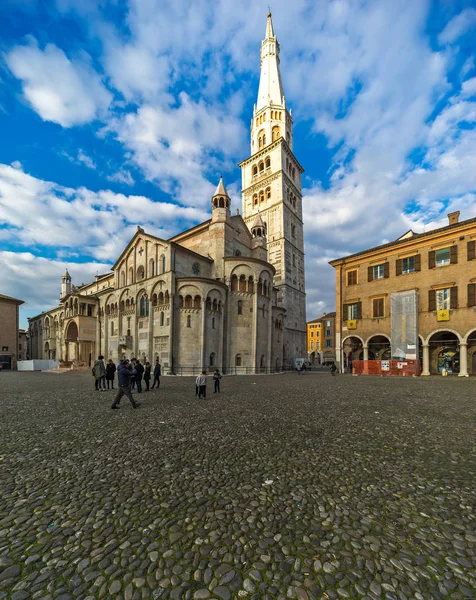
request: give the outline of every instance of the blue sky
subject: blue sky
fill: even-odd
[[[165,238],[208,218],[211,194],[222,173],[236,209],[241,207],[239,161],[249,156],[249,124],[258,89],[260,44],[265,32],[267,2],[248,0],[173,0],[2,0],[0,12],[0,293],[24,299],[21,321],[57,303],[61,273],[67,265],[77,285],[109,269],[139,224],[151,233]],[[460,210],[462,219],[476,216],[476,1],[430,1],[276,0],[272,5],[274,26],[281,46],[281,68],[287,103],[293,108],[295,154],[305,169],[303,181],[308,319],[334,308],[334,270],[326,263],[334,258],[397,238],[409,228],[420,231],[446,224],[446,212]]]

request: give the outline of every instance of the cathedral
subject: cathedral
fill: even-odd
[[[218,368],[225,373],[251,373],[277,371],[294,366],[296,357],[306,357],[306,323],[301,178],[303,169],[293,154],[292,111],[287,108],[280,74],[279,45],[268,13],[265,39],[261,45],[261,68],[258,95],[251,123],[251,156],[239,164],[242,171],[242,211],[232,215],[231,201],[221,177],[211,201],[211,219],[167,240],[150,235],[140,227],[118,258],[110,273],[96,276],[95,282],[75,287],[67,270],[62,277],[60,301],[58,306],[29,320],[31,358],[53,359],[88,364],[101,354],[117,362],[124,357],[136,357],[153,362],[158,357],[165,373],[178,374]]]

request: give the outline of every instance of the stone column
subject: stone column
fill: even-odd
[[[268,372],[271,372],[272,350],[272,342],[273,322],[272,305],[271,298],[269,298],[268,305],[268,309],[269,313],[268,318],[268,343],[267,362],[267,366]]]
[[[423,356],[423,360],[421,376],[429,376],[430,374],[429,368],[430,364],[429,355],[429,345],[427,344],[422,344]]]
[[[77,356],[78,361],[82,361],[82,354],[83,346],[81,342],[79,340],[78,343],[78,358]]]
[[[170,317],[169,326],[169,336],[168,359],[168,370],[171,375],[173,372],[173,354],[174,340],[175,318],[175,294],[171,291],[175,288],[171,288],[169,299],[170,304],[169,313]]]
[[[221,309],[218,320],[219,321],[218,325],[220,333],[218,339],[218,349],[217,366],[223,374],[224,370],[224,358],[223,354],[224,344],[224,333],[225,329],[224,316],[224,303],[221,304]]]
[[[364,345],[363,348],[363,359],[364,361],[368,361],[369,359],[368,349],[368,345]]]
[[[258,280],[254,280],[253,307],[252,330],[252,358],[251,356],[253,372],[256,373],[257,361],[257,339],[258,317]]]
[[[205,297],[202,301],[201,309],[202,313],[201,326],[201,370],[206,370],[207,365],[206,356],[206,302]]]
[[[461,342],[459,350],[460,354],[460,369],[459,376],[462,377],[468,377],[467,364],[467,343],[465,343]]]

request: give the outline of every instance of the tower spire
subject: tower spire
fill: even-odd
[[[262,42],[260,55],[261,59],[261,66],[260,79],[256,109],[258,111],[263,108],[270,105],[284,105],[284,95],[279,65],[279,44],[275,35],[272,20],[271,12],[268,13],[265,38]]]

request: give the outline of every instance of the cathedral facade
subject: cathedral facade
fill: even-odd
[[[115,361],[134,356],[153,362],[158,357],[166,373],[187,373],[218,368],[225,373],[268,372],[294,366],[295,358],[306,356],[306,325],[301,180],[303,170],[293,154],[292,113],[286,106],[279,66],[279,47],[269,13],[266,34],[261,47],[261,70],[258,97],[251,124],[251,156],[240,164],[242,171],[242,214],[231,215],[231,201],[221,178],[211,202],[211,219],[167,240],[147,234],[140,226],[108,274],[97,276],[94,282],[76,288],[67,270],[62,277],[60,305],[30,320],[31,358],[47,358],[89,364],[100,354]]]

